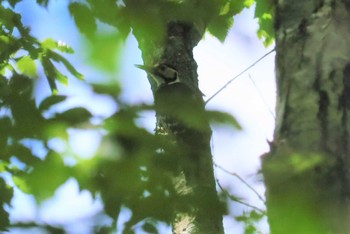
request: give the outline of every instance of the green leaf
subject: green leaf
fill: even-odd
[[[55,117],[56,120],[60,120],[66,122],[71,125],[74,125],[83,123],[90,120],[89,119],[93,116],[92,115],[89,111],[84,108],[80,107],[75,108],[71,109],[70,109],[62,113],[57,114]]]
[[[261,213],[254,210],[253,209],[250,213],[250,216],[251,220],[256,222],[262,219],[265,215],[264,213]]]
[[[48,49],[52,50],[57,49],[58,46],[56,41],[55,40],[51,38],[48,38],[44,40],[41,44],[44,49]]]
[[[10,42],[10,37],[9,36],[1,35],[0,36],[0,42],[5,44],[9,44]]]
[[[113,73],[117,70],[119,62],[118,60],[123,51],[122,48],[122,38],[121,34],[117,33],[102,33],[92,38],[92,46],[88,45],[86,49],[89,54],[89,61],[92,65],[110,72]]]
[[[88,35],[86,36],[91,36],[95,33],[97,29],[97,25],[93,14],[89,7],[81,3],[75,2],[74,2],[69,5],[69,9],[70,13],[73,17],[78,28],[82,33]]]
[[[0,161],[0,173],[6,172],[7,171],[8,163],[3,161]]]
[[[211,122],[219,124],[223,124],[231,126],[236,129],[240,130],[242,129],[240,125],[236,119],[231,115],[227,113],[218,111],[207,111],[207,114]]]
[[[9,213],[2,207],[0,207],[0,218],[1,216],[0,223],[0,231],[5,231],[2,233],[5,233],[9,230],[7,229],[10,224],[9,217]]]
[[[156,227],[153,223],[147,222],[142,225],[142,229],[147,233],[153,234],[157,234],[159,233]]]
[[[47,6],[49,2],[49,0],[37,0],[37,3],[45,7],[47,7]]]
[[[225,15],[229,13],[230,9],[230,4],[228,1],[221,10],[219,14],[221,15]]]
[[[70,54],[74,53],[74,51],[71,46],[70,46],[64,42],[62,41],[58,41],[57,44],[58,51],[59,49],[61,52],[70,53]]]
[[[255,0],[245,0],[244,5],[244,6],[248,8],[252,6],[255,2]]]
[[[13,126],[12,125],[12,120],[8,117],[5,116],[0,118],[0,149],[4,149],[6,144],[7,144],[8,140],[9,134],[11,134],[11,130]]]
[[[12,179],[15,185],[23,192],[29,194],[31,193],[31,190],[24,179],[21,177],[17,176],[13,176]]]
[[[13,197],[14,191],[13,193],[13,188],[9,187],[6,183],[4,179],[0,177],[0,192],[1,190],[0,197],[0,231],[7,231],[6,229],[9,225],[10,224],[9,219],[9,215],[6,210],[5,210],[3,205],[6,204],[10,204],[11,200]]]
[[[258,20],[259,26],[260,26],[257,33],[259,38],[264,39],[264,44],[266,47],[272,44],[274,40],[273,15],[273,4],[271,0],[256,0],[255,16]]]
[[[37,156],[33,155],[33,153],[31,150],[24,146],[20,144],[17,144],[13,146],[11,151],[13,152],[13,156],[14,156],[19,160],[27,165],[31,165],[35,164],[38,160],[40,160]]]
[[[50,87],[53,94],[57,94],[58,92],[57,87],[55,82],[56,76],[56,70],[54,66],[50,60],[46,55],[42,56],[41,61],[41,62],[44,69],[44,72],[48,81]]]
[[[41,112],[45,111],[49,109],[54,105],[64,101],[68,97],[61,95],[53,95],[48,97],[41,102],[39,106],[39,111]]]
[[[60,155],[52,151],[46,156],[45,161],[41,161],[33,166],[33,171],[29,174],[23,176],[22,184],[26,186],[24,192],[28,192],[34,195],[37,200],[41,201],[52,196],[57,188],[61,185],[67,180],[69,179],[69,173],[68,169],[64,164],[62,159]],[[21,181],[19,178],[17,181]]]
[[[17,62],[17,66],[19,70],[22,74],[32,78],[38,77],[37,71],[37,67],[35,61],[29,56],[24,56]]]
[[[59,71],[56,69],[56,73],[57,77],[56,77],[58,81],[62,84],[67,86],[68,84],[68,77],[64,75]]]
[[[95,83],[97,84],[91,84],[92,87],[95,93],[103,94],[105,95],[107,94],[115,97],[119,95],[121,93],[121,89],[120,84],[119,84],[115,82],[106,82],[102,84]]]
[[[22,1],[20,0],[8,0],[8,1],[10,4],[12,8],[14,8],[18,2]]]
[[[225,15],[226,16],[219,16],[214,19],[210,24],[208,27],[208,31],[214,36],[222,42],[224,42],[227,36],[229,30],[233,25],[234,21],[233,17],[229,17]]]
[[[59,62],[63,63],[69,72],[77,78],[81,80],[84,80],[84,76],[76,70],[73,66],[69,61],[59,54],[52,51],[51,51],[47,53],[51,58],[57,62]]]
[[[58,42],[51,38],[46,38],[41,44],[44,49],[54,50],[56,49],[62,52],[66,53],[70,53],[70,54],[74,53],[74,51],[71,46],[62,41],[58,41]]]
[[[230,14],[233,18],[233,16],[242,12],[244,8],[249,8],[254,2],[254,0],[230,0]]]

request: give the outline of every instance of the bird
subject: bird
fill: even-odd
[[[183,141],[195,136],[195,134],[202,130],[207,130],[207,124],[205,116],[204,102],[201,95],[186,84],[179,75],[179,73],[175,67],[164,63],[151,66],[137,65],[135,66],[147,72],[148,75],[155,81],[157,86],[154,93],[154,103],[157,115],[157,119],[156,134],[173,136],[178,140]]]

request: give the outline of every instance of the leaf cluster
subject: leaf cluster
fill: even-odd
[[[258,228],[257,227],[257,223],[262,220],[265,216],[265,214],[260,213],[254,210],[252,210],[248,212],[244,212],[242,215],[235,217],[236,220],[245,224],[245,229],[244,234],[255,234],[260,233]]]
[[[17,13],[12,9],[0,5],[0,74],[8,77],[12,76],[23,75],[32,78],[38,77],[38,70],[37,65],[41,64],[51,89],[53,93],[57,93],[57,88],[56,81],[67,85],[69,79],[58,68],[57,70],[55,63],[61,63],[74,76],[79,79],[83,79],[83,76],[68,61],[58,52],[67,53],[74,53],[73,49],[68,45],[62,42],[58,42],[52,39],[46,39],[45,41],[41,42],[29,34],[29,28],[25,27],[21,21],[21,15]]]
[[[179,21],[191,23],[195,26],[201,35],[206,30],[222,42],[226,39],[229,29],[233,26],[234,20],[234,16],[242,12],[243,9],[249,8],[256,2],[256,7],[255,16],[258,20],[260,27],[258,31],[259,38],[264,38],[264,45],[270,45],[273,41],[274,36],[273,29],[273,6],[271,0],[204,0],[200,1],[194,0],[183,0],[179,1],[173,0],[125,0],[121,1],[105,0],[102,1],[90,0],[79,2],[72,2],[69,7],[70,12],[74,19],[79,30],[88,37],[93,38],[101,23],[109,25],[117,29],[120,38],[126,38],[131,30],[140,38],[147,40],[151,39],[155,41],[164,36],[165,25],[170,21]]]
[[[34,195],[39,201],[52,196],[56,188],[66,181],[70,177],[68,168],[63,162],[63,158],[49,146],[49,141],[56,138],[68,140],[67,129],[88,121],[92,116],[86,109],[76,108],[60,113],[53,112],[48,116],[48,112],[51,107],[64,101],[66,97],[62,96],[50,96],[37,105],[33,95],[33,90],[36,78],[39,76],[38,65],[42,67],[53,93],[57,93],[56,81],[67,84],[68,78],[57,67],[56,63],[61,63],[75,77],[80,79],[84,77],[59,53],[73,53],[72,48],[66,44],[49,39],[42,42],[30,35],[30,30],[23,25],[20,14],[16,13],[13,8],[19,1],[7,1],[11,7],[5,7],[1,0],[0,11],[0,143],[0,185],[1,189],[0,202],[0,214],[1,218],[0,230],[5,230],[9,225],[8,213],[3,208],[5,204],[9,205],[13,194],[11,183],[23,191]]]
[[[137,120],[143,112],[154,111],[154,107],[145,105],[131,107],[124,104],[118,97],[120,90],[119,85],[92,85],[95,92],[110,96],[117,103],[118,111],[108,118],[102,120],[100,124],[92,124],[91,119],[95,117],[85,108],[75,107],[58,113],[54,106],[63,104],[69,97],[58,94],[57,83],[68,84],[69,75],[83,80],[83,76],[62,54],[75,52],[69,45],[49,38],[41,42],[31,35],[29,29],[22,24],[20,15],[13,10],[19,0],[8,0],[9,7],[0,6],[0,190],[0,230],[5,230],[15,224],[9,224],[8,214],[3,208],[4,203],[9,205],[13,194],[12,183],[22,191],[34,195],[38,202],[50,198],[58,187],[72,177],[78,181],[81,190],[87,190],[97,197],[101,197],[105,206],[105,212],[116,222],[122,207],[128,207],[132,212],[132,216],[125,226],[125,233],[132,233],[139,223],[146,232],[157,233],[156,227],[158,220],[170,224],[174,201],[179,199],[173,191],[172,176],[180,170],[177,156],[186,153],[184,149],[175,146],[171,138],[156,136],[138,125]],[[104,0],[98,1],[89,0],[70,3],[69,10],[81,32],[94,42],[100,41],[102,45],[106,40],[96,40],[102,36],[95,34],[104,23],[117,28],[117,37],[102,34],[112,43],[114,39],[125,39],[132,28],[137,28],[143,36],[163,33],[164,22],[173,19],[192,22],[196,25],[204,24],[209,31],[223,42],[233,22],[232,16],[252,5],[254,1],[242,0],[238,1],[228,0],[213,1],[205,0],[200,2],[192,0],[183,1],[169,0],[128,0],[120,1]],[[86,160],[76,160],[76,165],[66,165],[65,160],[66,153],[57,152],[50,142],[58,139],[69,145],[69,130],[91,128],[100,133],[104,138],[94,158]],[[200,130],[204,125],[198,119],[202,117],[214,123],[229,124],[235,128],[239,128],[237,121],[230,115],[214,111],[205,112],[203,116],[196,116],[189,110],[185,110],[178,118]],[[39,102],[32,96],[35,83],[41,68],[54,94]],[[181,199],[183,210],[191,209],[192,197],[186,197]],[[106,50],[97,49],[98,58],[106,55]],[[49,0],[38,0],[37,3],[47,7]],[[9,181],[2,179],[3,172],[9,175]],[[62,66],[70,75],[62,73]],[[213,10],[209,15],[208,9]]]
[[[257,33],[259,38],[264,40],[264,46],[268,46],[272,44],[274,40],[274,31],[273,24],[274,12],[274,8],[273,1],[271,0],[255,0],[256,2],[255,16],[258,20],[259,26],[260,26]]]

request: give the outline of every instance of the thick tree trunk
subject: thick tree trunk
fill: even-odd
[[[350,183],[350,144],[349,132],[350,128],[350,29],[350,1],[344,0],[309,0],[285,1],[277,0],[276,5],[275,25],[276,39],[276,58],[278,93],[276,128],[274,137],[274,141],[271,145],[271,152],[263,157],[263,172],[267,189],[267,203],[268,217],[272,234],[290,233],[296,234],[303,233],[307,234],[320,233],[344,234],[349,233],[350,227]]]
[[[170,157],[178,157],[173,161],[177,163],[173,177],[173,184],[177,199],[174,200],[173,233],[178,234],[219,234],[223,233],[223,226],[222,221],[223,209],[217,197],[210,143],[211,134],[209,122],[205,122],[206,126],[202,126],[202,130],[187,126],[181,131],[186,134],[181,134],[182,139],[175,137],[175,147],[181,150],[175,152],[164,152]],[[197,71],[197,65],[193,57],[192,51],[201,38],[203,32],[199,32],[193,24],[175,21],[170,21],[165,26],[165,32],[160,32],[158,36],[145,40],[144,35],[137,35],[140,47],[143,53],[143,57],[145,64],[150,66],[161,63],[169,65],[177,69],[180,78],[199,100],[194,109],[202,109],[204,112],[204,104],[201,93],[198,87]],[[162,130],[162,134],[173,136],[176,135],[168,129],[163,127],[166,123],[161,122],[166,118],[161,118],[163,114],[157,113],[157,128]],[[156,84],[150,79],[151,87],[156,96],[157,89]],[[181,111],[182,105],[176,105],[174,112]],[[182,103],[185,106],[189,103]],[[202,119],[206,116],[200,116]]]

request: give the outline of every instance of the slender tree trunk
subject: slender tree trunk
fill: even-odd
[[[319,233],[344,234],[349,233],[350,227],[350,208],[349,204],[350,188],[349,166],[350,162],[350,140],[349,136],[350,124],[350,26],[350,1],[344,0],[311,0],[283,1],[279,0],[275,2],[276,62],[276,68],[278,95],[276,127],[274,137],[274,141],[271,145],[271,152],[263,157],[263,172],[267,189],[267,203],[268,217],[272,234],[290,233],[296,234],[303,233],[308,234]]]
[[[173,226],[173,233],[176,234],[219,234],[223,233],[223,228],[222,219],[223,211],[222,206],[218,200],[213,169],[213,164],[210,145],[211,132],[208,120],[202,130],[186,126],[183,130],[182,139],[177,138],[174,145],[181,150],[175,153],[176,155],[170,153],[169,157],[177,157],[176,173],[173,176],[173,184],[177,199],[175,199],[172,209],[174,209]],[[159,32],[158,38],[152,35],[145,41],[145,35],[138,35],[136,31],[134,33],[138,39],[140,47],[142,51],[144,61],[146,65],[151,65],[163,63],[170,65],[176,69],[180,78],[199,100],[194,109],[204,109],[204,103],[201,92],[198,87],[197,70],[197,65],[193,57],[192,51],[202,37],[203,30],[198,30],[193,24],[176,21],[170,21],[165,26],[165,32]],[[176,133],[163,131],[171,131],[162,127],[168,123],[163,123],[164,118],[160,118],[161,113],[157,113],[157,127],[163,130],[162,134],[176,135]],[[156,84],[150,79],[151,86],[154,94],[157,92]],[[182,105],[177,105],[173,111],[181,111]]]

